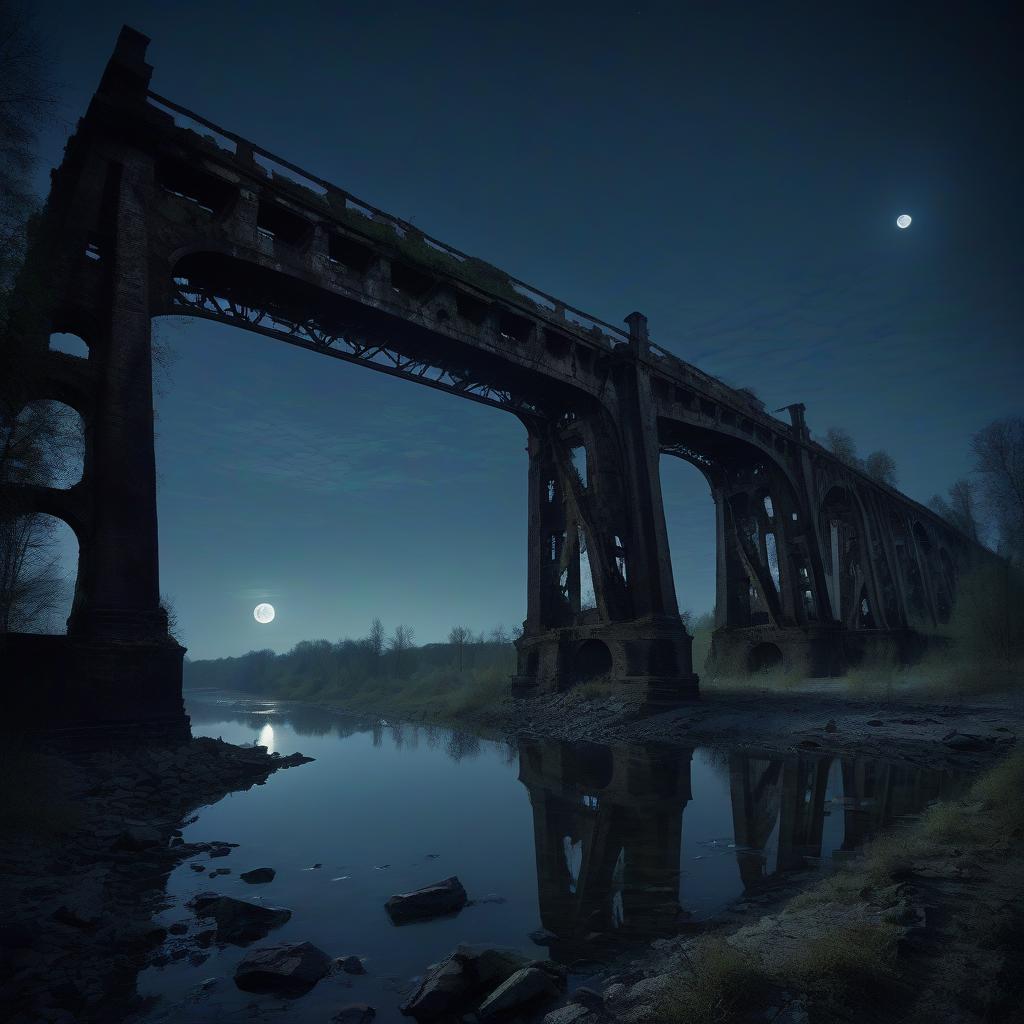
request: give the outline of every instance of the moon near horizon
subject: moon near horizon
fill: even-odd
[[[912,219],[910,215],[904,213],[898,216],[896,220],[897,226],[901,229],[906,229],[912,223]]]
[[[253,615],[256,621],[261,624],[269,624],[275,617],[275,609],[270,603],[261,603],[254,608]]]

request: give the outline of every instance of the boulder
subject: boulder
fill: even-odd
[[[580,986],[572,995],[572,1002],[583,1006],[596,1012],[602,1011],[604,1007],[604,998],[600,993],[588,987]]]
[[[353,1003],[344,1007],[331,1018],[332,1024],[369,1024],[376,1016],[375,1008],[364,1003]]]
[[[485,992],[489,992],[520,970],[529,965],[529,959],[514,950],[460,945],[453,956],[462,963],[464,972],[473,988]]]
[[[274,869],[269,867],[261,867],[241,873],[239,877],[244,881],[250,884],[266,883],[272,881],[275,877],[276,873]]]
[[[415,920],[419,920],[460,911],[467,904],[467,893],[457,877],[452,877],[411,892],[393,895],[385,904],[385,908],[394,923],[399,924]]]
[[[248,952],[236,968],[234,978],[236,986],[244,991],[298,994],[307,991],[330,972],[331,961],[327,954],[309,942],[286,944],[255,949]]]
[[[533,967],[528,967],[516,972],[489,995],[480,1006],[477,1012],[480,1020],[485,1021],[506,1013],[510,1013],[543,1001],[557,998],[560,994],[558,986],[547,972]]]
[[[338,967],[345,973],[353,975],[362,975],[367,973],[365,968],[359,957],[353,955],[337,959]]]
[[[213,918],[217,925],[216,941],[241,945],[265,937],[269,931],[287,922],[291,916],[291,910],[276,908],[266,908],[215,893],[208,892],[197,895],[192,902],[196,916]]]
[[[403,1014],[427,1021],[453,1013],[467,1001],[473,990],[471,979],[464,971],[462,962],[455,956],[451,956],[430,968],[411,997],[399,1008]]]

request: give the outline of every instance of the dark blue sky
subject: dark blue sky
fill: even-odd
[[[754,387],[770,408],[802,400],[814,435],[840,425],[853,433],[863,454],[882,446],[896,458],[900,487],[922,502],[969,470],[969,435],[994,418],[1022,412],[1020,133],[1021,93],[1009,4],[882,5],[622,3],[177,3],[39,3],[35,5],[59,62],[59,124],[43,138],[42,165],[51,167],[94,88],[122,22],[152,36],[153,89],[433,233],[613,323],[637,308],[648,315],[653,340],[733,385]],[[413,625],[421,641],[440,639],[456,621],[481,630],[525,615],[526,433],[510,416],[227,328],[196,322],[160,327],[178,357],[157,409],[163,590],[174,596],[193,657],[363,633],[372,616]],[[681,606],[704,611],[713,603],[713,509],[705,482],[693,468],[663,459],[663,483]],[[279,608],[272,627],[256,627],[250,608],[265,597]],[[915,218],[907,232],[894,227],[901,211]]]

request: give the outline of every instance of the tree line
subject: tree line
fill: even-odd
[[[429,676],[435,681],[450,678],[454,686],[462,683],[461,675],[469,677],[497,670],[506,675],[513,670],[515,657],[512,641],[515,631],[499,625],[487,633],[475,632],[464,626],[452,627],[447,643],[414,644],[415,629],[400,623],[389,634],[378,617],[374,619],[365,637],[332,642],[326,639],[302,641],[282,655],[268,649],[252,651],[240,656],[206,660],[185,660],[185,685],[191,688],[216,688],[285,697],[345,697],[359,692],[398,685]]]

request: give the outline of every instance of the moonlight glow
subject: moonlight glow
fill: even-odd
[[[258,623],[265,624],[269,623],[275,618],[275,609],[268,603],[260,603],[254,610],[253,614],[255,619]]]
[[[912,222],[911,216],[907,214],[902,214],[897,217],[896,224],[901,229],[906,229]]]

